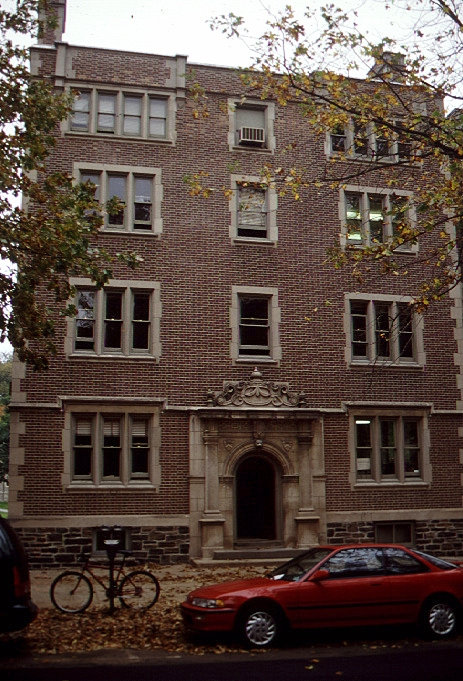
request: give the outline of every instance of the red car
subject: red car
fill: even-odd
[[[365,544],[361,545],[323,546],[311,549],[260,578],[244,579],[200,588],[189,594],[181,609],[185,627],[198,632],[224,632],[235,631],[246,644],[261,648],[275,644],[286,631],[292,629],[409,623],[418,623],[427,634],[440,639],[455,634],[463,608],[463,567],[413,549],[391,544]]]

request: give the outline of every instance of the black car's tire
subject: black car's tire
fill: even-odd
[[[50,589],[50,594],[51,600],[55,607],[62,612],[67,613],[78,613],[82,612],[88,608],[92,601],[93,595],[93,588],[89,579],[79,571],[65,571],[56,577],[52,583]]]
[[[459,611],[458,604],[447,596],[444,595],[440,596],[436,596],[428,600],[424,605],[421,612],[420,621],[421,627],[425,635],[432,638],[446,638],[450,637],[456,633],[458,627]]]
[[[247,647],[266,648],[276,645],[281,639],[285,628],[283,616],[275,607],[270,604],[255,603],[245,607],[239,615],[237,627],[239,636]]]

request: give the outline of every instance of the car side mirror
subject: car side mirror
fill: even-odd
[[[330,574],[328,570],[323,568],[318,570],[317,570],[313,576],[312,577],[312,581],[322,581],[328,578]]]

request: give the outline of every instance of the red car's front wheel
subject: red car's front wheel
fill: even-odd
[[[254,606],[248,606],[242,612],[238,622],[238,630],[241,638],[247,646],[262,648],[269,647],[276,644],[281,638],[284,628],[282,616],[270,605],[266,605],[257,604]]]

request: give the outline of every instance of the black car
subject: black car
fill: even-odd
[[[0,632],[4,633],[20,630],[34,620],[37,614],[37,606],[32,602],[31,597],[29,570],[26,555],[17,535],[6,520],[0,518]]]

